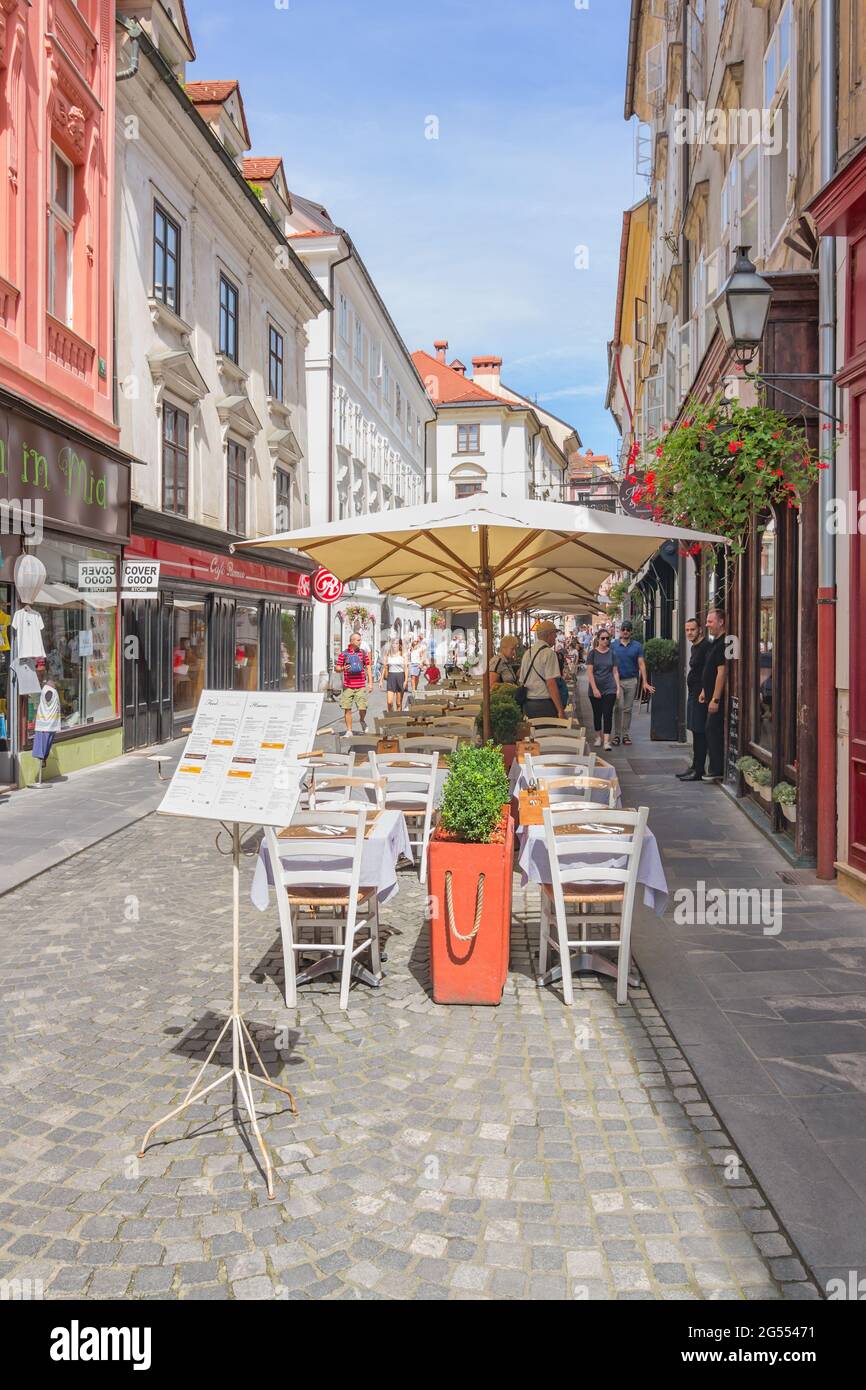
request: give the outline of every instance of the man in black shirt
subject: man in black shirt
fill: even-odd
[[[720,609],[711,609],[707,616],[707,630],[712,640],[704,662],[702,688],[698,698],[707,709],[706,740],[709,763],[708,775],[704,780],[712,782],[721,782],[724,772],[724,699],[727,669],[726,660],[726,624],[725,615]]]
[[[706,707],[698,698],[703,686],[703,667],[710,644],[706,637],[702,637],[700,624],[693,618],[685,623],[685,634],[691,646],[687,679],[687,728],[692,734],[693,746],[691,767],[685,772],[676,774],[680,781],[702,781],[706,764]]]

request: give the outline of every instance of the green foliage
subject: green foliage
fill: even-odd
[[[515,698],[515,687],[509,684],[498,683],[491,688],[490,711],[491,737],[494,744],[501,745],[514,744],[522,735],[524,724],[523,713]],[[476,721],[476,729],[479,734],[483,733],[483,714],[478,714]]]
[[[264,199],[264,190],[261,185],[250,181],[248,185],[253,194],[262,202]]]
[[[689,402],[683,422],[651,445],[640,464],[645,469],[643,487],[635,493],[635,500],[652,505],[654,519],[726,536],[734,553],[742,553],[752,520],[768,513],[775,504],[798,509],[827,464],[819,462],[802,427],[785,415],[767,408],[764,404],[745,406],[719,397],[710,403]]]
[[[488,843],[501,820],[502,808],[510,799],[508,779],[499,749],[489,742],[481,748],[462,744],[450,757],[450,770],[444,786],[440,814],[440,825],[463,843]]]
[[[758,787],[770,787],[772,780],[772,773],[770,769],[764,766],[759,764],[756,770],[751,773],[751,778],[754,785]]]
[[[782,781],[773,788],[772,795],[772,800],[780,804],[789,805],[795,805],[797,801],[797,788],[786,781]]]
[[[736,763],[736,768],[745,776],[751,776],[763,766],[753,757],[749,755],[739,757]]]
[[[671,639],[653,638],[645,644],[644,655],[648,671],[664,672],[676,669],[679,664],[679,648],[677,643]]]

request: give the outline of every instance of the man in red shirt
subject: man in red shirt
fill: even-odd
[[[348,647],[338,655],[336,669],[342,673],[343,689],[339,699],[340,706],[344,712],[346,727],[348,734],[353,733],[352,716],[352,708],[358,708],[361,732],[366,732],[366,713],[369,693],[372,688],[372,673],[369,653],[361,649],[361,640],[359,632],[353,632],[350,637]]]

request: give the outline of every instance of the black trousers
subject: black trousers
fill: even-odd
[[[605,735],[610,735],[612,728],[613,713],[616,702],[616,693],[603,694],[599,697],[590,694],[589,698],[593,713],[594,729],[596,733],[603,731]]]
[[[692,767],[695,772],[703,776],[706,769],[707,745],[707,740],[705,731],[699,731],[693,730],[692,734],[693,740],[693,748]]]
[[[706,743],[709,760],[709,775],[720,777],[724,776],[724,712],[720,709],[716,714],[709,713],[707,717],[706,732]]]
[[[526,700],[523,710],[524,715],[529,719],[533,719],[549,717],[554,718],[558,717],[558,711],[553,700],[549,699],[531,700]]]

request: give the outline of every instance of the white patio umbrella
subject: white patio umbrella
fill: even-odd
[[[580,506],[560,503],[478,496],[357,517],[236,544],[235,549],[257,546],[301,551],[345,581],[372,579],[380,590],[432,608],[479,608],[489,651],[491,646],[491,613],[495,607],[520,610],[594,606],[600,585],[615,570],[638,570],[666,539],[723,544],[724,538]],[[489,672],[485,672],[484,735],[489,735]]]

